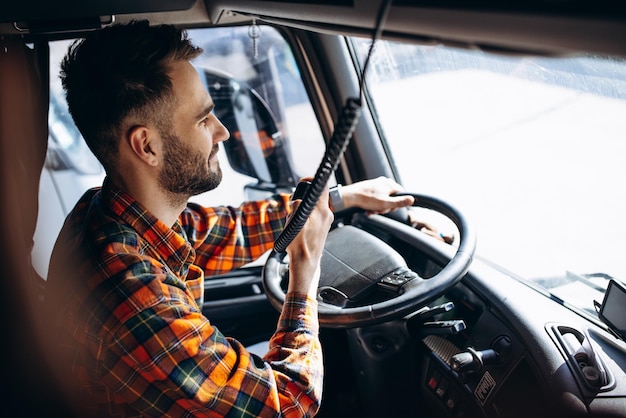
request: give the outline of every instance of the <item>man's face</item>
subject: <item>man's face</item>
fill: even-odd
[[[161,132],[163,143],[163,165],[159,175],[159,180],[162,187],[169,192],[186,198],[213,189],[218,186],[221,181],[222,175],[217,156],[219,142],[229,139],[229,133],[212,112],[214,105],[212,100],[194,67],[188,61],[181,61],[173,64],[170,75],[172,80],[174,94],[177,100],[177,106],[173,114],[170,132]]]
[[[164,160],[162,168],[159,174],[159,182],[162,188],[171,193],[187,197],[203,193],[217,187],[221,183],[222,175],[219,163],[215,158],[218,151],[218,144],[214,145],[208,157],[204,152],[193,149],[185,144],[177,135],[163,135],[163,145]]]

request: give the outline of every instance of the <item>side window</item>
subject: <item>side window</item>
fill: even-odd
[[[321,132],[290,47],[278,31],[269,26],[261,26],[256,51],[247,26],[190,30],[189,34],[195,44],[203,48],[204,52],[194,63],[207,82],[207,87],[216,103],[216,114],[231,131],[231,138],[224,145],[221,162],[224,173],[222,184],[214,191],[192,198],[206,205],[229,203],[236,204],[243,200],[262,198],[265,191],[262,186],[266,183],[275,184],[282,188],[289,188],[295,185],[301,176],[313,176],[322,157],[325,147]],[[238,196],[231,196],[234,190],[242,192],[246,185],[251,187]],[[223,169],[228,165],[229,173]]]
[[[204,52],[194,63],[216,104],[216,114],[231,131],[231,139],[223,144],[219,155],[224,178],[217,189],[190,199],[205,205],[237,205],[245,200],[261,199],[274,190],[289,190],[301,176],[313,176],[322,157],[325,147],[321,132],[307,95],[291,50],[284,38],[273,27],[263,26],[257,42],[256,55],[246,27],[196,29],[188,31],[193,43],[203,48]],[[33,267],[43,278],[47,276],[48,261],[56,238],[65,218],[81,195],[89,188],[101,185],[105,174],[100,164],[90,151],[71,119],[59,78],[59,64],[72,41],[50,42],[50,100],[48,153],[41,179],[39,202],[40,208],[32,257]]]

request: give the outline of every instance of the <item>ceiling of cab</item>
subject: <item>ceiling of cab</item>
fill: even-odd
[[[403,39],[427,43],[445,43],[505,52],[540,53],[555,55],[586,52],[626,55],[626,2],[611,0],[394,0],[385,22],[383,36],[392,39]],[[254,16],[267,21],[313,30],[348,33],[356,35],[371,36],[375,26],[378,11],[384,0],[276,0],[272,1],[256,0],[205,0],[206,9],[212,21],[223,24],[240,15]]]
[[[611,0],[393,0],[384,25],[383,38],[425,43],[439,43],[504,52],[535,53],[553,55],[590,52],[626,56],[626,2]],[[0,5],[0,35],[27,33],[61,33],[97,28],[113,21],[125,21],[133,19],[148,19],[155,23],[167,22],[187,27],[238,22],[256,18],[263,21],[324,32],[371,36],[375,27],[379,10],[385,0],[110,0],[1,0]]]

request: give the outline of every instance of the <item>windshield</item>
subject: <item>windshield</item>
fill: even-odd
[[[418,46],[381,41],[377,43],[367,74],[367,85],[390,153],[402,183],[409,191],[434,195],[446,199],[465,213],[478,231],[477,252],[480,256],[544,287],[560,298],[593,312],[593,300],[601,301],[609,278],[626,279],[626,223],[621,218],[626,211],[626,193],[622,184],[626,177],[626,66],[625,60],[591,56],[559,58],[513,57],[439,46]],[[355,39],[353,44],[363,61],[370,42]]]

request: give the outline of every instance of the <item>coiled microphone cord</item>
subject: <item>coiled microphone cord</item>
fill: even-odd
[[[323,158],[311,183],[306,190],[300,204],[296,210],[292,218],[276,240],[274,246],[274,250],[279,253],[285,252],[286,248],[300,231],[304,225],[322,193],[331,175],[337,167],[340,159],[346,149],[357,123],[361,108],[360,99],[353,98],[349,98],[341,111],[340,116],[334,128],[334,132],[329,143],[329,146]]]
[[[284,253],[287,247],[301,230],[320,197],[331,175],[337,167],[342,156],[346,149],[360,116],[365,78],[366,71],[370,62],[376,40],[380,37],[383,25],[393,0],[387,0],[380,7],[375,32],[363,68],[359,85],[359,98],[348,98],[341,111],[324,156],[312,181],[305,191],[300,204],[284,229],[274,243],[274,251],[278,253]]]

